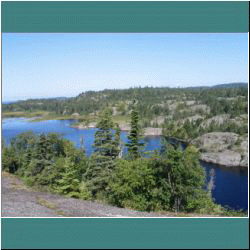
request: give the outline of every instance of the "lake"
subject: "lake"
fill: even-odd
[[[231,167],[221,166],[209,163],[201,162],[201,164],[204,168],[207,174],[207,180],[209,180],[209,174],[212,168],[214,169],[215,177],[215,187],[212,194],[217,203],[235,209],[239,209],[248,210],[248,168],[238,167]],[[83,136],[86,153],[89,157],[93,151],[92,145],[94,141],[94,137],[95,129],[93,128],[82,130],[70,127],[76,121],[72,120],[52,120],[36,122],[29,122],[29,118],[6,118],[2,120],[2,135],[6,142],[9,143],[10,139],[23,132],[32,131],[37,134],[42,133],[56,132],[63,134],[64,137],[74,143],[76,147],[80,147],[80,138]],[[148,151],[159,150],[161,146],[160,137],[148,137],[144,139],[146,143],[145,150]],[[123,142],[127,142],[126,132],[121,132],[121,138]]]

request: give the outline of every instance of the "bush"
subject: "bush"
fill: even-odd
[[[13,148],[11,147],[9,148],[3,148],[2,153],[2,169],[8,171],[10,173],[14,173],[18,170],[19,166],[19,161],[17,155],[15,153]]]
[[[211,197],[206,191],[202,190],[196,190],[193,195],[188,197],[187,200],[187,202],[186,211],[191,212],[195,212],[203,214],[218,212],[219,209],[220,211],[220,206],[215,204],[212,199]]]
[[[132,161],[122,160],[117,160],[117,164],[112,177],[113,177],[109,183],[107,190],[109,201],[114,205],[121,207],[125,207],[138,210],[151,211],[151,210],[160,209],[163,207],[161,203],[158,199],[162,190],[157,187],[156,179],[154,175],[154,171],[149,164],[149,160],[140,158]]]
[[[87,187],[86,183],[83,181],[79,184],[79,190],[80,194],[79,198],[86,200],[90,200],[92,198],[92,194],[91,193]]]
[[[34,178],[26,176],[22,178],[23,181],[26,185],[31,187],[35,185],[36,182]]]

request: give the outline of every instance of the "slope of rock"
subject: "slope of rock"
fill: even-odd
[[[211,133],[208,133],[201,136],[194,140],[193,142],[196,146],[200,148],[201,154],[201,160],[221,165],[232,166],[248,166],[248,140],[246,139],[242,140],[238,135],[234,133],[224,132],[215,132]],[[241,141],[241,143],[238,142]]]

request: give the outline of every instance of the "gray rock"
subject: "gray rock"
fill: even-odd
[[[228,121],[230,119],[230,115],[226,114],[222,115],[218,115],[208,119],[204,121],[201,125],[201,127],[206,128],[204,127],[208,127],[212,122],[214,122],[219,125],[223,124],[223,123]]]
[[[208,162],[210,162],[216,164],[228,166],[240,166],[241,159],[241,155],[239,153],[229,150],[224,150],[226,151],[215,153],[202,153],[201,156],[201,160]]]
[[[238,139],[239,136],[238,135],[234,133],[224,132],[214,132],[212,133],[208,133],[201,136],[194,140],[193,143],[199,147],[202,151],[209,152],[221,152],[233,146]]]
[[[241,142],[241,147],[247,154],[248,152],[248,138],[247,138]]]
[[[248,140],[247,138],[242,141],[240,145],[234,144],[239,140],[239,136],[235,133],[223,132],[225,133],[219,132],[215,132],[213,133],[208,133],[201,136],[194,140],[193,142],[201,151],[201,160],[221,165],[230,166],[248,166]]]
[[[247,154],[243,156],[240,163],[240,166],[245,167],[249,166],[248,165],[248,154]]]

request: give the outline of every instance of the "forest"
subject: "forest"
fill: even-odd
[[[126,89],[118,89],[98,91],[90,91],[84,92],[73,98],[63,98],[33,99],[6,104],[2,104],[2,117],[16,117],[20,116],[33,117],[38,117],[38,119],[75,119],[78,123],[83,125],[96,124],[100,113],[102,112],[103,108],[108,108],[112,112],[114,121],[120,124],[125,123],[129,123],[129,115],[134,97],[138,99],[138,110],[140,117],[140,122],[139,126],[142,128],[152,127],[157,128],[165,128],[166,133],[172,136],[187,140],[193,139],[205,133],[212,132],[233,132],[242,135],[248,133],[248,84],[244,83],[237,83],[233,84],[224,84],[211,87],[178,88],[156,87],[138,87]],[[174,131],[172,127],[176,128]]]
[[[124,115],[130,110],[131,103],[135,95],[139,101],[138,110],[141,116],[145,117],[146,120],[161,115],[167,115],[171,114],[171,101],[177,101],[177,109],[174,116],[181,115],[183,118],[193,114],[194,112],[183,109],[185,107],[196,104],[200,104],[207,105],[210,109],[210,116],[225,114],[229,114],[233,117],[247,113],[248,89],[248,84],[228,84],[209,87],[176,88],[160,87],[137,87],[126,89],[106,89],[102,91],[90,91],[84,92],[73,98],[58,98],[36,99],[31,99],[24,101],[20,101],[7,104],[2,103],[2,109],[3,113],[8,112],[15,112],[24,111],[28,112],[45,111],[54,112],[59,115],[66,114],[72,114],[77,113],[81,115],[87,115],[98,112],[104,107],[116,107],[117,111]],[[202,107],[198,107],[197,113],[206,114]],[[195,103],[187,104],[188,100]]]
[[[199,161],[199,152],[195,146],[191,144],[184,149],[178,144],[169,142],[167,133],[163,138],[161,152],[156,152],[149,157],[143,157],[144,138],[140,124],[140,114],[142,107],[140,98],[132,100],[129,104],[129,119],[131,128],[128,134],[127,155],[121,155],[121,149],[120,130],[119,126],[113,119],[112,110],[108,104],[98,115],[94,142],[93,146],[94,152],[90,157],[86,156],[84,147],[83,138],[81,138],[81,147],[76,149],[72,143],[55,133],[35,135],[31,132],[24,133],[11,140],[10,146],[2,142],[2,169],[18,176],[28,185],[44,187],[52,192],[80,199],[104,202],[119,207],[128,208],[140,211],[169,211],[205,214],[227,215],[233,213],[214,203],[212,196],[213,179],[211,177],[209,183],[205,186],[205,173]],[[136,89],[137,93],[140,93],[140,89]]]

